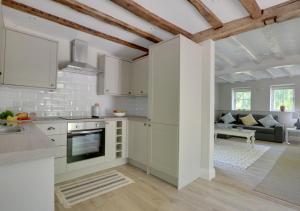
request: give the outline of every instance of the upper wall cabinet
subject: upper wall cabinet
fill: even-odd
[[[98,76],[98,94],[101,95],[129,95],[131,94],[129,84],[129,73],[131,69],[131,63],[120,59],[105,55],[99,58],[99,65],[102,71],[104,72],[99,73]]]
[[[136,61],[132,63],[133,67],[132,70],[130,73],[130,81],[131,91],[133,95],[138,96],[143,96],[147,95],[148,91],[148,74],[149,70],[148,59],[148,55],[147,57],[143,57],[143,58]]]
[[[52,41],[38,37],[6,29],[5,32],[5,55],[4,62],[3,79],[3,83],[7,85],[15,85],[35,87],[48,88],[56,88],[57,66],[57,58],[58,42]]]

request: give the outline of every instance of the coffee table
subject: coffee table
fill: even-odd
[[[246,142],[251,144],[252,148],[254,147],[255,141],[255,130],[250,130],[234,128],[215,128],[214,134],[215,136],[215,140],[217,140],[217,135],[220,134],[225,135],[229,135],[233,136],[242,137],[246,138]]]

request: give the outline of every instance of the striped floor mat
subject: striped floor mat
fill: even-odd
[[[89,199],[103,194],[119,188],[127,185],[133,183],[133,180],[125,176],[121,173],[115,170],[104,173],[95,175],[88,176],[81,179],[71,181],[55,187],[55,192],[58,199],[63,204],[65,208],[70,208],[71,206]]]

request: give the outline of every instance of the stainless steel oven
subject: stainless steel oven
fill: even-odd
[[[72,123],[68,123],[67,146],[67,163],[70,163],[80,161],[97,157],[105,156],[105,121],[97,121],[95,122],[88,122]]]

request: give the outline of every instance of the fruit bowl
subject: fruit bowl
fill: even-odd
[[[122,110],[113,110],[113,115],[119,117],[124,117],[126,114],[126,112]]]

